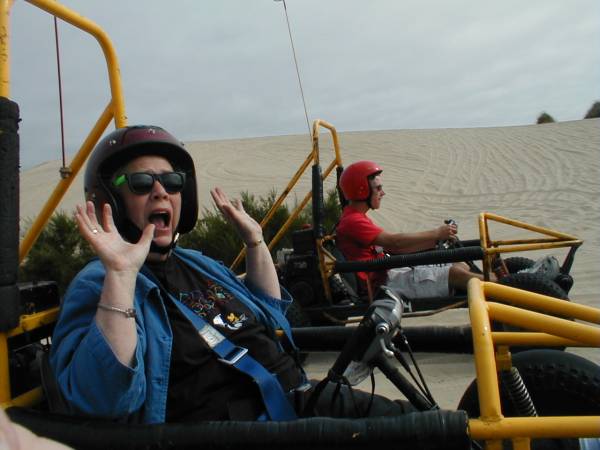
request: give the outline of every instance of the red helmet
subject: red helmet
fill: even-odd
[[[354,163],[345,168],[340,177],[339,184],[343,194],[346,200],[362,201],[366,201],[370,200],[371,190],[368,177],[379,174],[383,171],[379,165],[372,161],[363,160]]]
[[[160,127],[140,125],[120,128],[108,134],[96,146],[87,164],[84,179],[84,188],[86,199],[95,203],[97,214],[101,213],[101,208],[104,203],[109,203],[112,209],[115,224],[121,234],[127,237],[128,227],[126,214],[124,205],[120,197],[111,187],[111,178],[116,170],[139,156],[148,155],[156,155],[161,156],[168,160],[175,169],[186,173],[186,183],[181,195],[181,215],[176,232],[185,233],[192,230],[196,224],[198,213],[196,180],[193,160],[180,141]]]

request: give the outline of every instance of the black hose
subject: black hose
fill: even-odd
[[[312,204],[313,226],[315,238],[319,239],[323,237],[325,233],[324,228],[324,213],[323,211],[324,207],[323,192],[322,171],[320,165],[316,164],[312,166]]]
[[[78,418],[46,414],[13,406],[6,411],[13,421],[27,427],[37,434],[54,439],[80,449],[207,449],[220,449],[241,450],[273,448],[282,449],[305,449],[318,450],[370,448],[392,445],[396,448],[458,449],[470,449],[467,428],[468,419],[465,411],[433,411],[410,413],[395,417],[379,417],[360,419],[309,418],[286,422],[243,422],[231,421],[176,424],[137,425],[111,422],[105,420]]]
[[[0,216],[0,332],[6,331],[18,325],[20,312],[19,297],[19,291],[17,285],[19,257],[19,159],[20,161],[18,126],[19,120],[19,109],[18,104],[4,97],[0,97],[0,203],[1,207]]]
[[[436,264],[478,260],[483,259],[484,253],[482,247],[467,247],[455,249],[436,250],[406,255],[397,255],[365,261],[336,261],[334,268],[335,271],[342,272],[377,271],[400,267],[407,267],[431,264]]]
[[[463,326],[419,326],[403,327],[402,331],[414,352],[459,353],[472,354],[473,350],[471,328],[468,324]],[[355,327],[327,326],[295,328],[292,331],[294,341],[298,347],[307,352],[339,352],[350,338],[355,331]],[[397,345],[402,345],[398,341]]]

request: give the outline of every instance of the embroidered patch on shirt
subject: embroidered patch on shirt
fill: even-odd
[[[231,330],[239,330],[248,319],[247,315],[243,312],[239,311],[234,307],[237,303],[231,295],[220,285],[210,280],[205,280],[206,286],[192,291],[179,293],[179,300],[191,309],[196,314],[212,322],[213,325]]]

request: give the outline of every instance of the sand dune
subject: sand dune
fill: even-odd
[[[359,159],[374,159],[384,167],[384,188],[387,194],[381,210],[372,213],[372,217],[382,226],[391,230],[410,231],[437,226],[444,218],[453,217],[459,224],[459,235],[463,238],[477,238],[477,214],[482,211],[488,211],[511,218],[575,235],[585,241],[577,253],[573,273],[576,281],[570,297],[597,306],[600,292],[600,135],[600,119],[551,124],[496,128],[381,131],[340,133],[341,154],[345,165]],[[218,184],[233,196],[244,190],[263,195],[274,188],[280,193],[310,151],[309,136],[284,136],[190,143],[186,144],[195,159],[199,182],[201,207],[211,207],[207,189]],[[58,179],[59,162],[49,162],[21,173],[21,219],[33,218],[41,208]],[[82,178],[80,174],[59,207],[70,212],[82,198]],[[321,159],[324,167],[332,158],[330,135],[324,131],[321,136]],[[492,237],[523,237],[528,235],[497,227],[492,230]],[[297,198],[302,198],[311,183],[306,175],[300,182]],[[564,256],[564,251],[556,250],[557,256]]]

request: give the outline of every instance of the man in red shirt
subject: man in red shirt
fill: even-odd
[[[410,253],[432,249],[439,240],[456,239],[457,228],[456,224],[445,224],[432,230],[410,233],[391,233],[376,225],[366,214],[371,209],[379,209],[384,193],[382,181],[382,169],[374,161],[360,161],[347,166],[340,179],[340,187],[348,203],[336,228],[336,244],[347,259],[351,261],[367,260],[384,256],[384,252],[395,254]],[[474,277],[483,279],[482,275],[470,272],[468,265],[464,263],[407,267],[368,273],[358,271],[357,275],[365,288],[368,278],[373,289],[384,284],[406,298],[412,299],[448,296],[452,288],[465,289],[468,281]]]

